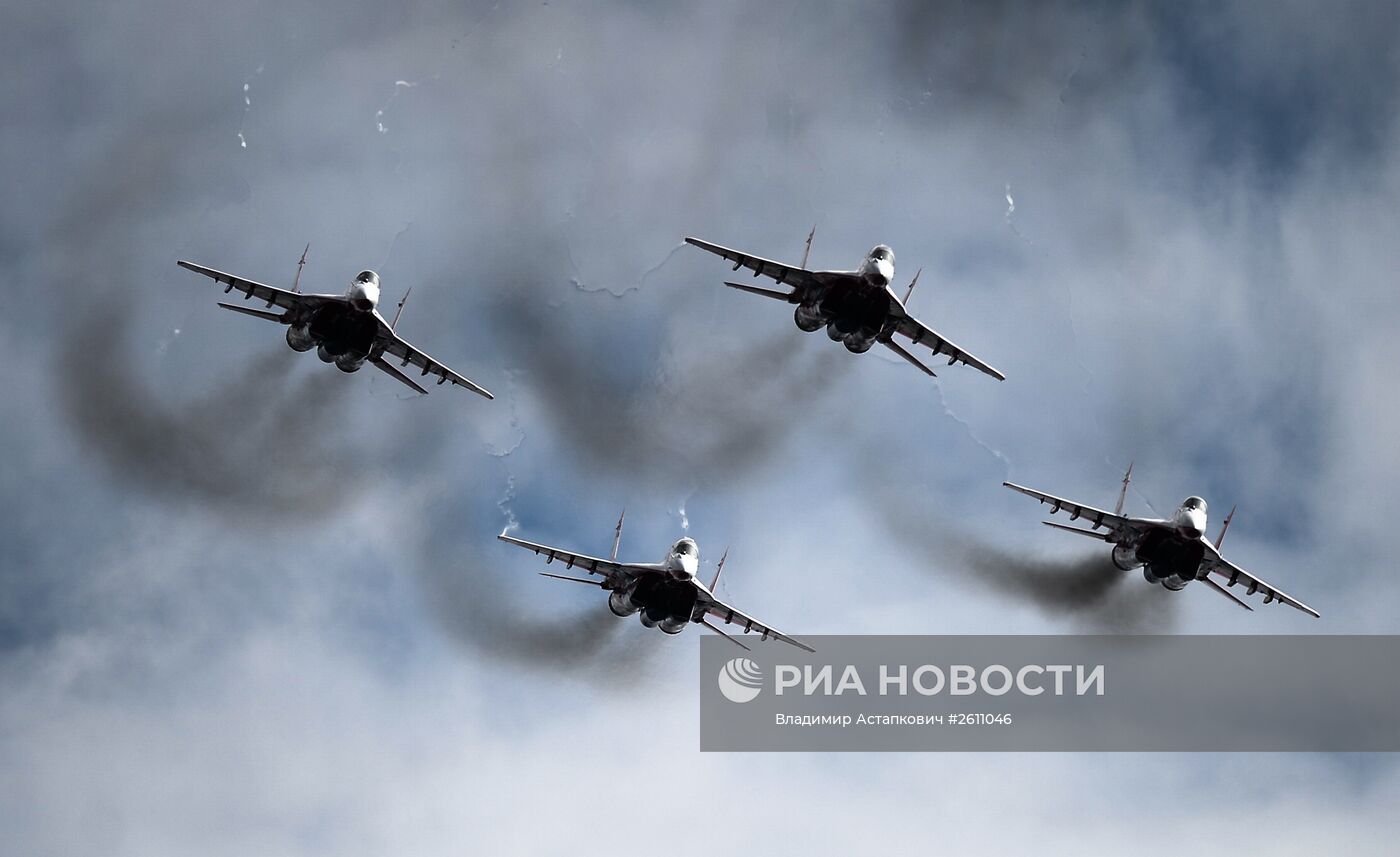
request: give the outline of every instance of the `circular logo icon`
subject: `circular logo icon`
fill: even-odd
[[[736,657],[725,664],[720,671],[718,677],[718,686],[724,696],[733,703],[744,703],[751,701],[760,693],[762,685],[762,670],[753,660],[742,657]]]

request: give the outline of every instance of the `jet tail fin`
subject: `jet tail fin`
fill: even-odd
[[[272,312],[260,309],[252,308],[230,303],[219,302],[217,305],[223,308],[255,317],[275,322],[281,323],[283,319],[282,314]]]
[[[291,290],[294,293],[299,293],[299,281],[303,268],[306,263],[306,257],[309,250],[309,242],[308,242],[297,264],[297,270]]]
[[[395,330],[403,311],[405,305],[411,293],[411,285],[398,303],[394,318],[390,325],[391,331]]]
[[[615,527],[615,535],[610,556],[611,560],[616,561],[618,555],[621,535],[625,518],[625,508],[624,508]]]
[[[1237,507],[1233,505],[1230,512],[1224,519],[1221,530],[1214,544],[1215,548],[1219,550]]]
[[[922,267],[916,273],[909,286],[904,297],[903,302],[906,306],[910,299],[917,283],[922,272]]]
[[[807,270],[808,261],[816,227],[815,223],[806,239],[805,247],[801,265],[802,270]]]
[[[1115,514],[1121,515],[1124,506],[1133,468],[1133,462],[1130,462],[1124,477],[1122,481],[1122,485],[1115,509]]]
[[[714,575],[709,588],[711,592],[714,592],[726,561],[729,548],[726,546],[724,553],[719,561]]]

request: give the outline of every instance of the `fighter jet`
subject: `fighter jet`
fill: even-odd
[[[806,271],[806,253],[801,267],[785,265],[687,236],[684,241],[733,262],[736,272],[741,266],[752,271],[754,277],[765,276],[791,287],[791,291],[780,291],[727,281],[726,286],[795,305],[794,317],[797,328],[810,333],[825,327],[830,340],[842,342],[853,353],[865,353],[878,342],[928,375],[936,374],[894,338],[898,335],[908,338],[912,345],[930,348],[933,354],[948,356],[948,364],[959,363],[972,366],[1001,381],[1006,376],[922,323],[905,309],[919,277],[916,273],[902,300],[893,290],[894,253],[884,244],[872,248],[855,271]]]
[[[763,641],[773,637],[809,652],[814,650],[801,641],[781,633],[719,600],[714,593],[727,557],[727,550],[720,560],[708,586],[698,579],[699,551],[696,541],[685,536],[674,543],[659,563],[624,563],[617,560],[625,512],[617,524],[610,558],[602,559],[516,538],[503,532],[498,539],[547,556],[547,564],[561,558],[569,569],[577,567],[599,576],[601,580],[540,572],[542,576],[595,586],[609,592],[608,606],[618,618],[638,614],[644,627],[657,628],[670,635],[680,634],[691,622],[701,624],[745,649],[749,647],[711,621],[711,617],[742,628],[744,633],[759,632]]]
[[[1071,520],[1081,519],[1090,522],[1090,530],[1044,520],[1046,525],[1097,539],[1114,545],[1111,556],[1113,564],[1125,572],[1141,566],[1146,581],[1177,592],[1196,579],[1250,611],[1254,608],[1229,590],[1237,585],[1243,586],[1246,596],[1264,592],[1264,603],[1284,603],[1316,618],[1321,614],[1222,557],[1219,550],[1234,514],[1234,509],[1225,517],[1219,534],[1213,544],[1204,535],[1207,525],[1207,504],[1199,496],[1188,497],[1168,519],[1136,518],[1122,515],[1132,470],[1131,464],[1124,477],[1115,509],[1112,513],[1008,482],[1004,486],[1052,505],[1051,514],[1067,509]]]
[[[301,353],[314,348],[321,362],[334,363],[342,372],[355,373],[367,361],[420,394],[429,391],[399,369],[410,364],[422,369],[420,376],[435,375],[439,385],[448,381],[491,399],[492,393],[415,348],[394,332],[409,294],[400,301],[392,323],[379,314],[380,276],[367,269],[357,274],[343,294],[304,294],[299,291],[300,268],[306,263],[304,251],[291,291],[265,285],[182,260],[176,264],[224,284],[226,294],[236,289],[244,294],[244,301],[254,298],[265,302],[266,309],[220,302],[218,306],[287,326],[286,339],[290,348]],[[269,311],[274,307],[281,309],[281,313]],[[398,359],[399,367],[388,360]]]

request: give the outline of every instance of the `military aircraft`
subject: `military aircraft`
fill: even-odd
[[[304,250],[291,291],[268,286],[182,260],[176,264],[225,284],[225,294],[236,289],[244,294],[244,301],[254,298],[265,303],[266,309],[219,302],[220,307],[286,325],[286,342],[294,351],[305,352],[315,348],[320,361],[335,364],[342,372],[355,373],[367,361],[415,391],[425,394],[429,391],[399,369],[410,364],[422,369],[420,377],[435,375],[439,385],[449,381],[490,399],[494,396],[484,388],[438,362],[403,339],[395,330],[408,296],[406,292],[391,323],[379,314],[380,280],[376,272],[367,269],[356,276],[343,294],[302,294],[299,289],[299,278],[306,259]],[[390,358],[399,360],[399,366],[392,365]],[[281,309],[281,313],[269,311],[274,307]]]
[[[1111,556],[1113,564],[1124,572],[1141,566],[1146,581],[1177,592],[1196,579],[1248,610],[1254,608],[1229,590],[1237,585],[1243,586],[1245,595],[1264,593],[1264,603],[1284,603],[1318,619],[1317,611],[1225,559],[1218,551],[1234,514],[1234,509],[1225,517],[1219,534],[1213,544],[1204,535],[1207,525],[1207,504],[1199,497],[1188,497],[1169,518],[1134,518],[1122,514],[1132,470],[1131,464],[1124,477],[1117,505],[1112,513],[1005,481],[1004,486],[1052,505],[1051,514],[1065,510],[1070,512],[1070,521],[1082,519],[1090,523],[1090,530],[1043,520],[1049,526],[1097,539],[1114,545]]]
[[[745,634],[757,631],[763,641],[773,637],[811,653],[811,647],[762,623],[719,600],[714,593],[727,557],[726,549],[708,586],[698,579],[699,551],[697,543],[687,536],[677,540],[659,563],[624,563],[617,560],[625,512],[617,523],[611,554],[606,560],[516,538],[503,532],[498,539],[547,556],[547,564],[561,558],[569,569],[577,567],[599,576],[601,580],[540,572],[542,576],[595,586],[609,592],[608,606],[615,615],[622,618],[637,613],[644,627],[657,628],[670,635],[680,634],[691,622],[701,624],[745,649],[749,647],[711,621],[711,617],[742,628]]]
[[[894,254],[887,245],[873,247],[855,271],[808,271],[806,253],[800,268],[774,262],[688,236],[684,241],[733,262],[736,272],[741,266],[752,271],[754,278],[763,275],[793,288],[786,292],[726,281],[726,286],[795,305],[794,318],[798,329],[813,333],[824,326],[830,339],[841,342],[853,353],[865,353],[878,342],[931,377],[936,373],[896,340],[896,334],[908,338],[912,345],[930,348],[933,354],[948,356],[948,364],[966,364],[1002,381],[1005,375],[932,330],[908,312],[906,306],[919,277],[916,273],[902,300],[891,287],[894,276]],[[812,235],[808,235],[808,253]]]

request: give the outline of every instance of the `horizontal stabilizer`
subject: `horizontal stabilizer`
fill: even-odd
[[[797,303],[796,292],[786,293],[775,290],[744,284],[729,282],[725,282],[726,286],[759,295],[791,303]]]
[[[750,647],[745,644],[735,637],[729,634],[705,618],[700,618],[700,623],[731,642],[747,651],[752,651]]]
[[[283,323],[283,315],[280,313],[276,313],[268,311],[229,303],[219,302],[217,305],[223,308],[255,317],[279,323]]]
[[[371,362],[380,369],[390,376],[395,378],[419,393],[425,395],[429,392],[423,387],[400,371],[398,368],[380,358],[374,358]]]
[[[937,377],[935,372],[920,361],[911,353],[895,342],[891,339],[882,339],[881,343],[908,362],[931,377]]]
[[[537,572],[542,576],[549,577],[555,579],[581,583],[595,586],[602,587],[603,583],[599,581],[582,578],[561,575],[544,572]]]
[[[1075,527],[1048,521],[1042,521],[1042,523],[1048,526],[1098,539],[1102,541],[1109,542],[1113,540],[1111,536],[1107,533],[1102,533],[1092,530]]]
[[[1223,587],[1215,581],[1207,577],[1203,579],[1211,588],[1230,599],[1240,606],[1249,611],[1253,612],[1253,608],[1247,603]]]

